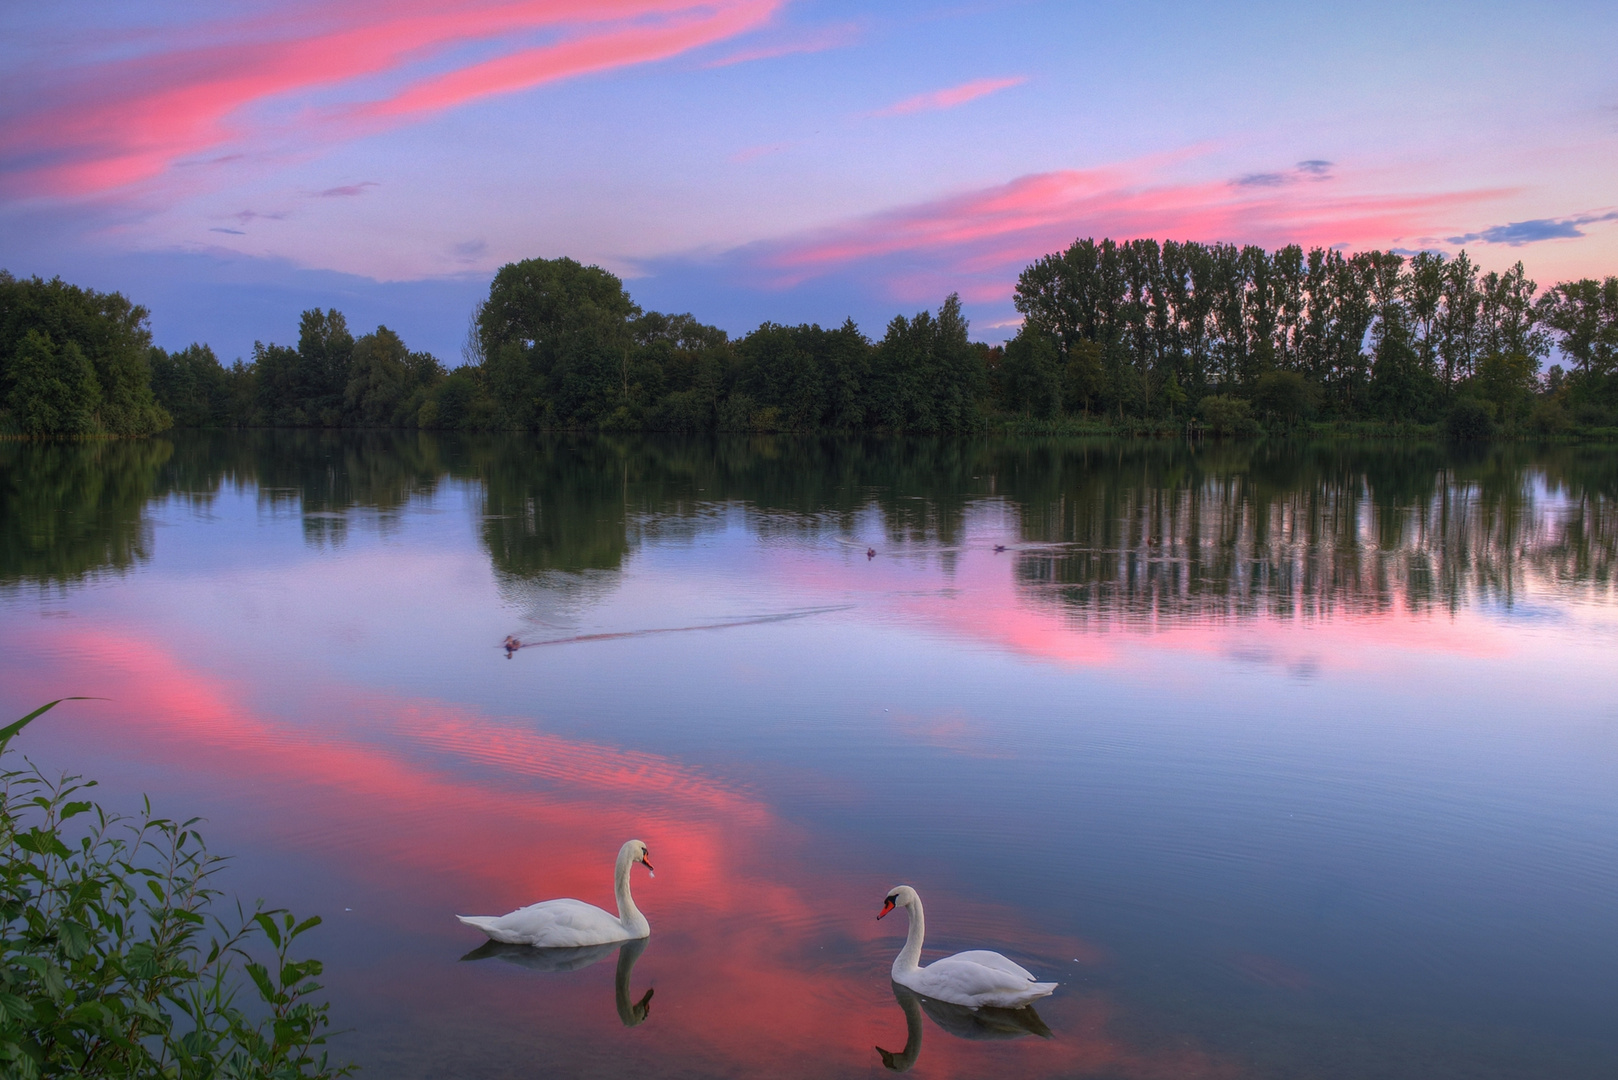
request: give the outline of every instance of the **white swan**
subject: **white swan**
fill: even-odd
[[[456,916],[460,921],[477,928],[497,942],[543,948],[569,948],[613,943],[648,937],[650,930],[649,923],[635,905],[630,892],[630,869],[638,861],[652,870],[646,845],[639,840],[629,840],[618,852],[615,869],[615,891],[619,917],[600,908],[574,899],[560,899],[541,902],[518,909],[503,916]]]
[[[1037,982],[1030,972],[999,953],[981,950],[966,951],[936,961],[925,967],[918,966],[925,931],[923,910],[919,897],[912,887],[901,885],[890,891],[878,916],[879,920],[897,906],[909,909],[909,930],[905,944],[892,965],[891,974],[893,981],[927,997],[973,1008],[988,1006],[1011,1009],[1018,1008],[1052,993],[1058,984]]]

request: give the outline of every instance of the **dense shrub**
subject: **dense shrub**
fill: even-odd
[[[1241,435],[1253,435],[1258,433],[1258,425],[1252,416],[1250,404],[1241,398],[1229,395],[1212,395],[1199,402],[1199,410],[1209,433],[1222,436]]]
[[[1566,431],[1570,426],[1566,411],[1558,400],[1550,398],[1538,402],[1534,405],[1529,418],[1529,426],[1537,435],[1555,435]]]
[[[1496,430],[1494,417],[1495,411],[1493,403],[1470,397],[1459,397],[1453,403],[1444,421],[1444,432],[1450,440],[1459,442],[1485,440],[1493,437]]]
[[[291,959],[293,942],[321,922],[274,909],[216,915],[221,892],[211,884],[223,861],[208,852],[194,822],[155,817],[148,802],[135,816],[112,814],[84,796],[95,783],[72,775],[51,780],[30,764],[12,768],[9,743],[29,723],[57,701],[0,730],[0,1072],[20,1080],[49,1077],[279,1080],[347,1075],[352,1069],[330,1067],[323,1049],[329,1006],[317,1000],[320,961]],[[247,984],[257,990],[258,1003],[250,1009],[237,1002]]]

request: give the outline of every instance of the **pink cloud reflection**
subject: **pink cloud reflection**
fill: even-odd
[[[322,684],[296,721],[255,707],[256,681],[225,678],[149,635],[45,626],[30,644],[45,661],[16,674],[13,689],[42,701],[54,686],[78,682],[109,701],[53,720],[74,728],[70,740],[112,748],[123,761],[176,770],[165,799],[192,797],[202,788],[250,812],[271,844],[334,865],[388,903],[366,912],[403,937],[441,937],[460,950],[479,940],[449,918],[465,904],[499,911],[550,893],[604,900],[604,859],[631,829],[653,844],[663,876],[635,881],[638,897],[660,928],[636,987],[656,984],[662,1052],[731,1074],[765,1060],[780,1077],[851,1074],[874,1065],[873,1044],[891,1042],[903,1023],[888,986],[886,965],[904,930],[869,918],[887,880],[817,856],[800,830],[781,821],[762,797],[661,755],[579,741],[499,721],[467,706]],[[1075,985],[1050,1010],[1066,1024],[1061,1039],[1014,1046],[1024,1076],[1069,1076],[1097,1072],[1143,1080],[1165,1077],[1224,1080],[1239,1070],[1187,1041],[1140,1046],[1116,1034],[1114,1004]],[[386,956],[380,964],[331,970],[356,993],[390,998],[416,1027],[470,1002],[482,1023],[503,1030],[529,1022],[535,999],[489,969],[458,966],[432,980]],[[1019,924],[1013,912],[938,890],[935,908],[957,935],[1009,934],[1024,948],[1093,965],[1110,961],[1107,952],[1083,940]],[[926,1048],[929,1076],[984,1076],[1005,1065],[995,1046],[931,1035]],[[571,1024],[593,1030],[596,1040],[620,1034],[612,1014],[564,999]],[[808,959],[813,946],[847,940],[854,949],[844,960]],[[701,1007],[697,1019],[669,1024],[675,1002]]]
[[[222,20],[178,35],[170,44],[129,56],[28,73],[36,88],[0,116],[2,187],[22,195],[85,195],[156,177],[181,160],[255,142],[273,127],[262,113],[265,106],[295,109],[300,138],[307,139],[313,126],[328,135],[354,134],[472,101],[590,72],[659,60],[754,29],[772,17],[782,0],[467,0],[450,6],[421,0],[372,1],[341,6],[290,5],[271,14]],[[359,106],[321,107],[331,95],[363,99]]]

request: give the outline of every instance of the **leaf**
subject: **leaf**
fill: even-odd
[[[79,700],[108,700],[103,698],[73,696],[54,700],[36,709],[19,720],[5,727],[0,729],[0,750],[3,750],[10,740],[35,719],[64,701]]]
[[[264,966],[257,963],[250,963],[245,966],[249,975],[259,990],[262,999],[268,1002],[273,1001],[276,996],[275,989]]]
[[[261,927],[271,942],[278,950],[281,946],[282,939],[280,931],[276,924],[272,912],[261,912],[253,915],[253,921]]]

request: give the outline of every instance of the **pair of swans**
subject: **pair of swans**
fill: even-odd
[[[925,997],[974,1009],[985,1007],[1016,1009],[1052,993],[1058,984],[1038,982],[1030,972],[1001,954],[983,950],[964,951],[922,967],[919,962],[925,929],[921,901],[913,888],[902,884],[889,892],[877,920],[900,906],[907,910],[910,922],[906,942],[892,966],[892,981]],[[637,862],[652,870],[645,843],[631,839],[620,848],[615,864],[614,881],[618,915],[574,899],[550,900],[520,908],[503,916],[457,916],[461,922],[476,927],[497,943],[543,949],[572,948],[609,945],[649,937],[650,925],[634,903],[630,888],[630,871]]]

